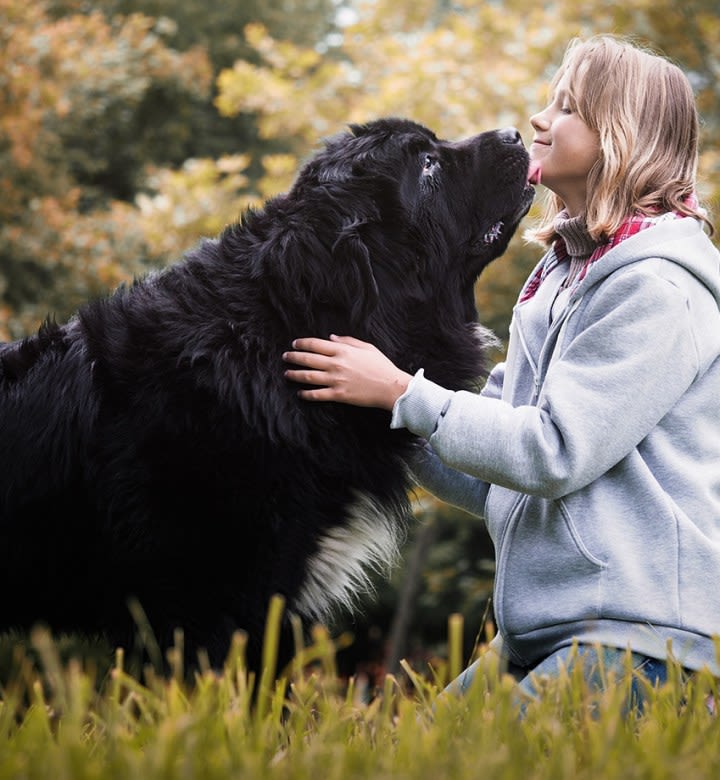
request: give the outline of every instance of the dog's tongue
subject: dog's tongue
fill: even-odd
[[[541,183],[541,177],[542,173],[540,161],[535,160],[531,160],[529,164],[528,177],[528,183],[533,185],[537,185]]]

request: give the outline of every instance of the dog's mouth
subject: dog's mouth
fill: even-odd
[[[526,186],[524,190],[520,205],[513,213],[497,221],[486,231],[481,240],[484,245],[491,246],[499,241],[507,230],[508,227],[514,228],[526,214],[530,207],[534,198],[535,192],[534,187],[530,186]]]
[[[499,220],[485,233],[482,239],[483,243],[490,245],[496,242],[501,237],[503,228],[505,224],[503,220]]]

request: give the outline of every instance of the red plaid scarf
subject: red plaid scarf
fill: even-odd
[[[573,282],[570,290],[574,290],[586,275],[590,267],[612,249],[626,239],[661,222],[671,219],[683,218],[685,215],[678,212],[669,212],[651,216],[636,213],[627,218],[611,238],[606,242],[597,247],[588,258]],[[560,263],[569,261],[569,257],[563,238],[558,238],[553,244],[552,251],[545,263],[540,266],[528,280],[522,289],[517,303],[523,303],[533,297],[542,282]],[[697,203],[692,196],[688,200],[688,205],[692,208]]]

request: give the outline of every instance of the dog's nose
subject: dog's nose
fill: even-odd
[[[522,143],[522,139],[519,131],[514,127],[508,127],[498,131],[498,135],[503,143],[514,144]]]

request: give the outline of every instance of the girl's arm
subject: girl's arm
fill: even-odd
[[[498,398],[442,388],[418,374],[413,378],[402,372],[373,347],[355,339],[301,340],[297,344],[325,350],[303,363],[313,368],[290,374],[290,378],[328,386],[303,392],[305,398],[378,406],[393,411],[392,427],[404,427],[427,440],[445,465],[520,492],[555,498],[586,486],[627,456],[681,397],[698,373],[698,359],[685,292],[651,270],[638,269],[609,277],[586,312],[584,328],[551,367],[544,381],[539,405],[512,406]],[[304,353],[290,352],[293,360]]]

